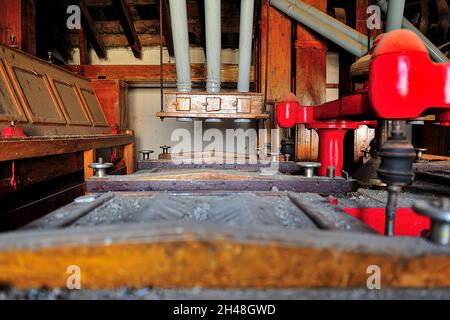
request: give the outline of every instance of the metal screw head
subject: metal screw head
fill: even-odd
[[[103,177],[107,176],[107,169],[113,168],[114,165],[111,163],[104,163],[104,162],[103,158],[99,158],[97,163],[88,164],[90,168],[94,169],[96,177]]]
[[[150,154],[154,153],[154,151],[152,150],[142,150],[138,152],[141,153],[143,158],[143,160],[150,160]]]
[[[171,146],[164,145],[164,146],[159,147],[163,150],[163,154],[168,154],[169,152],[169,148],[170,150]]]
[[[274,162],[279,162],[280,153],[276,152],[272,152],[271,155],[271,161]]]
[[[431,225],[430,236],[431,240],[436,243],[442,245],[450,245],[450,198],[444,198],[437,202],[430,202],[422,201],[414,203],[413,207],[415,211],[422,215],[429,217],[431,221]]]
[[[422,157],[424,152],[425,152],[429,149],[425,148],[415,148],[416,156],[416,161],[420,162],[425,160],[422,159]]]
[[[304,173],[305,177],[311,178],[314,177],[314,173],[315,169],[320,167],[322,165],[318,162],[298,162],[297,165],[304,170]]]

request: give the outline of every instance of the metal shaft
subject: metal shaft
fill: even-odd
[[[390,186],[387,188],[388,192],[388,198],[386,210],[385,236],[390,236],[390,237],[394,236],[395,221],[398,202],[398,198],[401,190],[401,187],[397,186]]]
[[[172,30],[174,50],[176,63],[177,77],[177,90],[180,92],[191,92],[192,85],[191,78],[189,44],[187,10],[186,0],[169,0],[170,11]]]
[[[238,92],[250,92],[250,78],[251,62],[252,48],[253,26],[254,8],[255,0],[241,0],[240,30],[239,51],[239,59],[238,82]]]

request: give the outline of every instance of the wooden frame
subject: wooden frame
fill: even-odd
[[[17,96],[10,79],[4,66],[4,63],[2,59],[0,59],[0,77],[2,81],[4,81],[5,84],[9,94],[11,96],[18,115],[16,116],[10,115],[12,116],[2,115],[0,113],[0,121],[11,121],[28,122],[28,120],[26,116],[22,106]]]
[[[60,107],[63,112],[68,124],[72,125],[93,126],[93,122],[91,121],[91,117],[88,110],[86,110],[86,107],[82,100],[78,91],[75,85],[69,82],[62,80],[55,79],[51,79],[50,82],[51,86],[54,91],[55,95]],[[57,83],[68,86],[72,89],[75,96],[84,115],[86,119],[86,122],[71,119],[68,108],[64,105],[64,100],[59,90],[58,91]]]
[[[40,73],[32,69],[27,69],[17,66],[13,66],[9,65],[9,63],[5,61],[4,64],[5,64],[11,79],[15,86],[20,100],[29,118],[31,123],[36,124],[67,124],[66,120],[57,100],[53,93],[49,80],[46,74]],[[27,98],[23,87],[21,84],[17,74],[17,70],[27,73],[39,78],[43,81],[44,86],[47,90],[47,92],[56,112],[59,116],[59,118],[43,118],[39,116],[36,116]]]
[[[108,127],[110,126],[106,116],[97,97],[95,93],[92,89],[81,87],[77,87],[77,89],[79,96],[80,96],[85,107],[89,112],[93,125],[97,127]],[[89,104],[85,95],[84,92],[91,94],[92,94],[97,101],[97,104],[93,104],[91,105]],[[100,112],[100,115],[104,118],[100,120],[97,119],[96,121],[94,113],[95,111]],[[94,108],[98,109],[96,110],[92,109]]]

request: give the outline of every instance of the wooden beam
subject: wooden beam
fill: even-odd
[[[88,48],[87,39],[85,31],[83,27],[81,27],[78,33],[79,50],[80,54],[80,64],[84,65],[88,65],[89,63],[88,52]]]
[[[79,73],[88,78],[93,79],[101,78],[102,79],[111,79],[122,80],[130,82],[150,82],[159,83],[160,79],[160,69],[159,65],[83,65],[81,66],[67,66],[65,67],[73,72]],[[238,65],[222,64],[221,71],[223,82],[233,83],[237,82],[238,76]],[[191,76],[193,82],[205,82],[207,77],[205,64],[191,64]],[[165,82],[176,82],[176,68],[174,64],[164,64],[164,78]],[[254,69],[252,65],[251,72],[251,81],[254,81]]]
[[[87,180],[92,177],[94,176],[94,170],[88,166],[91,164],[97,162],[96,159],[96,150],[94,149],[90,149],[83,152],[83,161],[84,175],[84,179]]]
[[[162,8],[163,16],[159,18],[162,19],[164,41],[168,51],[169,55],[169,56],[174,57],[173,37],[172,36],[171,21],[170,10],[168,2],[168,0],[157,0],[157,4],[158,12],[160,11],[160,1],[162,4]]]
[[[251,230],[242,231],[226,226],[204,226],[197,224],[178,223],[173,225],[164,224],[156,226],[152,223],[88,228],[80,228],[46,231],[30,231],[0,235],[0,281],[18,289],[42,288],[65,288],[69,276],[66,272],[68,266],[77,264],[82,270],[82,289],[110,289],[127,287],[190,288],[198,287],[223,289],[264,288],[268,289],[285,288],[367,288],[368,266],[379,265],[382,288],[445,288],[450,286],[450,248],[436,246],[421,238],[388,238],[360,233],[335,232],[308,230],[289,230],[272,232]]]
[[[291,22],[290,18],[274,8],[267,5],[268,0],[263,0],[261,7],[262,12],[261,23],[261,54],[260,52],[261,74],[260,76],[261,82],[260,88],[263,93],[267,91],[266,99],[270,101],[276,101],[282,99],[287,93],[291,92],[291,49],[292,45],[291,32]],[[268,51],[265,49],[268,41]],[[264,88],[267,81],[267,89]]]
[[[133,144],[129,144],[124,146],[124,151],[123,149],[124,156],[124,160],[126,168],[126,174],[129,175],[134,173],[135,155],[135,145]]]
[[[135,57],[141,59],[142,57],[142,45],[136,31],[129,7],[124,3],[124,0],[113,0],[114,5],[119,15],[121,24],[128,41],[129,45],[130,46]]]
[[[296,52],[296,94],[301,105],[317,105],[325,102],[326,98],[326,54],[327,48],[325,40],[307,28],[302,25],[298,24],[297,29]],[[296,158],[299,160],[317,160],[318,154],[318,134],[313,130],[309,130],[302,124],[297,127],[297,143]],[[326,11],[327,7],[327,0],[306,0],[304,1],[322,11]]]
[[[85,0],[77,0],[80,7],[84,20],[83,20],[86,31],[90,34],[91,38],[91,42],[99,58],[106,59],[107,57],[107,51],[106,46],[102,38],[97,29],[94,21],[90,13],[87,5]]]
[[[21,0],[0,0],[0,43],[8,46],[11,44],[10,40],[10,36],[13,35],[15,36],[15,44],[20,50],[22,47],[22,15]]]
[[[2,139],[0,141],[0,162],[3,161],[40,157],[52,155],[78,152],[93,149],[105,148],[109,147],[126,145],[134,142],[134,137],[130,135],[98,135],[96,136],[76,136],[68,138],[66,137],[56,138],[58,137],[44,138],[39,137],[33,138],[27,138],[18,140]]]

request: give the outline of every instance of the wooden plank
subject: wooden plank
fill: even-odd
[[[87,180],[94,176],[94,170],[88,166],[91,164],[97,162],[96,155],[96,150],[94,149],[90,149],[83,152],[83,161],[84,175],[84,179]]]
[[[15,36],[15,43],[18,47],[18,49],[22,49],[22,15],[21,0],[0,0],[0,43],[8,46],[11,44],[10,40],[10,36],[13,35]]]
[[[22,18],[22,23],[21,27],[22,31],[22,50],[27,53],[36,56],[36,12],[37,0],[22,0],[21,12]]]
[[[173,41],[171,23],[170,9],[169,7],[168,0],[157,0],[157,6],[159,13],[162,10],[162,16],[159,18],[162,19],[162,31],[164,43],[166,45],[169,55],[169,56],[174,57],[174,52]],[[160,5],[162,5],[162,8],[161,7],[160,9]]]
[[[278,101],[284,97],[287,93],[291,92],[291,49],[292,45],[291,32],[291,19],[272,7],[267,5],[268,0],[263,0],[261,7],[261,44],[260,61],[261,65],[260,72],[260,84],[261,92],[267,92],[266,99],[270,101]],[[265,49],[268,41],[268,51]],[[267,89],[265,88],[267,80]]]
[[[67,66],[66,68],[74,72],[78,72],[88,78],[93,79],[101,78],[102,79],[117,79],[132,82],[152,82],[160,84],[160,65],[77,65],[74,66]],[[237,82],[238,76],[238,65],[230,64],[222,64],[221,71],[223,82]],[[206,64],[191,64],[191,76],[193,82],[205,82],[207,78],[207,68]],[[173,64],[165,64],[163,72],[165,82],[176,82],[176,66]],[[254,81],[254,68],[252,65],[251,72],[251,81]]]
[[[0,139],[0,162],[4,161],[22,159],[77,152],[93,149],[105,148],[115,146],[121,146],[133,143],[134,137],[130,135],[98,135],[96,136],[68,136],[43,138],[43,137],[20,139]]]
[[[114,7],[116,8],[119,13],[121,24],[128,41],[129,45],[131,48],[133,53],[136,58],[142,58],[142,45],[136,31],[131,15],[129,7],[125,4],[123,0],[113,0]]]
[[[126,174],[129,175],[133,173],[134,173],[135,162],[134,159],[135,161],[134,155],[135,157],[135,145],[133,144],[129,144],[124,146],[124,150],[123,151],[124,155],[124,159],[126,168]]]
[[[296,53],[296,94],[301,105],[317,105],[326,102],[326,51],[327,49],[325,40],[302,25],[298,24],[297,28]],[[301,160],[317,160],[318,156],[318,134],[313,130],[309,130],[303,125],[297,125],[296,159]],[[327,8],[327,0],[307,0],[305,2],[324,12]]]
[[[106,46],[96,27],[95,23],[90,13],[85,0],[78,0],[78,4],[80,7],[84,20],[83,19],[85,29],[91,36],[91,41],[94,48],[99,58],[107,59],[107,51]]]
[[[78,32],[78,44],[80,55],[80,64],[85,65],[89,64],[88,51],[88,46],[86,33],[83,27],[82,26]]]
[[[122,89],[120,85],[120,80],[102,80],[92,79],[92,86],[106,116],[111,127],[117,126],[121,127],[121,114],[122,104],[121,93]]]
[[[15,170],[15,178],[17,182],[17,191],[35,184],[81,171],[83,166],[82,158],[79,153],[68,153],[70,154],[58,155],[29,159],[19,160],[14,162]],[[0,166],[0,194],[4,193],[5,187],[3,183],[5,181],[9,183],[12,173],[12,162],[3,162]]]
[[[383,288],[450,288],[450,247],[436,246],[420,238],[392,238],[354,233],[307,230],[269,230],[260,231],[222,226],[183,223],[173,224],[144,224],[46,231],[33,231],[0,235],[0,281],[16,288],[65,288],[68,275],[66,271],[69,265],[78,265],[82,271],[82,289],[108,289],[128,287],[189,288],[195,287],[224,289],[235,288],[367,288],[368,266],[375,265],[381,268],[381,284]]]

